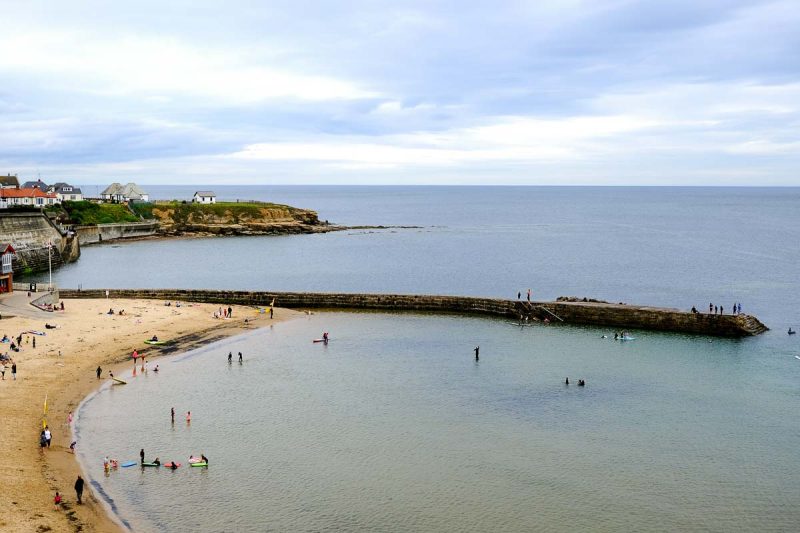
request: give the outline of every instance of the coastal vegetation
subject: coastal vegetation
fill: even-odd
[[[61,205],[65,217],[61,217],[66,222],[78,225],[90,225],[116,223],[131,222],[138,222],[140,219],[125,204],[105,203],[96,203],[88,201],[65,201]]]

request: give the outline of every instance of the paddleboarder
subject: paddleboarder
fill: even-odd
[[[478,361],[479,361],[479,352],[480,348],[481,347],[477,346],[474,348],[475,356],[475,360]]]

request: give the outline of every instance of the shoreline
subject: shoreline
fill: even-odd
[[[125,299],[116,300],[66,299],[66,313],[55,313],[48,323],[58,323],[59,329],[47,330],[45,336],[26,335],[19,353],[9,352],[19,365],[17,381],[11,380],[9,371],[0,385],[0,394],[7,431],[0,435],[0,482],[5,490],[0,493],[0,504],[7,512],[0,520],[0,529],[7,531],[127,531],[115,518],[111,510],[88,482],[83,505],[76,505],[73,484],[78,475],[85,475],[77,458],[68,448],[73,437],[73,427],[67,421],[69,412],[75,413],[82,402],[106,382],[109,369],[118,374],[130,370],[132,346],[147,357],[148,362],[187,351],[206,344],[302,315],[298,312],[276,308],[276,317],[272,320],[247,306],[232,306],[235,318],[224,320],[212,318],[213,312],[220,306],[213,304],[191,304],[179,308],[163,306],[163,302]],[[12,317],[0,321],[4,333],[15,336],[22,331],[43,329],[43,319]],[[53,433],[52,446],[43,450],[38,447],[38,435],[42,426],[44,397],[47,396],[47,424]],[[173,334],[170,345],[154,347],[141,342],[151,334],[167,339]],[[52,502],[55,491],[60,491],[65,502],[61,509],[55,510]],[[104,314],[108,307],[127,310],[124,316]],[[96,379],[95,368],[99,365],[103,370],[103,379]],[[33,337],[37,340],[37,348],[32,348]]]

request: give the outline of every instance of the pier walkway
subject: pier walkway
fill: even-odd
[[[277,307],[300,309],[357,309],[383,311],[418,311],[480,315],[520,319],[519,300],[456,296],[337,293],[200,290],[176,289],[108,289],[111,298],[131,298],[246,305],[266,307],[273,301]],[[664,308],[595,302],[537,302],[528,303],[533,318],[554,320],[555,315],[565,324],[591,325],[619,329],[638,329],[697,334],[724,337],[741,337],[757,335],[769,329],[756,318],[749,315],[715,315]],[[106,289],[76,290],[60,289],[61,298],[106,298]]]

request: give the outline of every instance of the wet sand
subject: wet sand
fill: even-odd
[[[0,384],[1,425],[0,443],[0,531],[106,532],[122,530],[108,515],[87,482],[83,497],[83,505],[77,505],[73,485],[80,472],[79,466],[69,447],[72,437],[68,421],[69,413],[75,410],[84,397],[107,380],[109,370],[121,373],[132,368],[131,353],[135,349],[147,358],[148,368],[152,369],[160,356],[173,354],[245,331],[303,315],[297,311],[276,308],[274,320],[250,307],[233,306],[233,319],[214,319],[213,314],[220,306],[212,304],[184,304],[180,307],[166,306],[159,300],[83,299],[65,301],[66,312],[54,312],[46,320],[16,317],[0,319],[0,335],[16,336],[27,330],[45,331],[45,337],[26,333],[19,353],[9,351],[9,344],[0,344],[0,353],[7,353],[17,362],[17,380],[12,380],[10,363]],[[50,448],[40,449],[39,439],[44,417],[53,435]],[[153,335],[172,342],[167,346],[155,347],[143,343]],[[65,500],[61,510],[54,509],[53,498],[58,490]],[[107,315],[109,308],[125,310],[125,315]],[[98,365],[103,368],[102,379],[98,380],[95,371]],[[45,329],[45,323],[58,325],[58,329]],[[47,400],[47,414],[43,416],[45,396]]]

